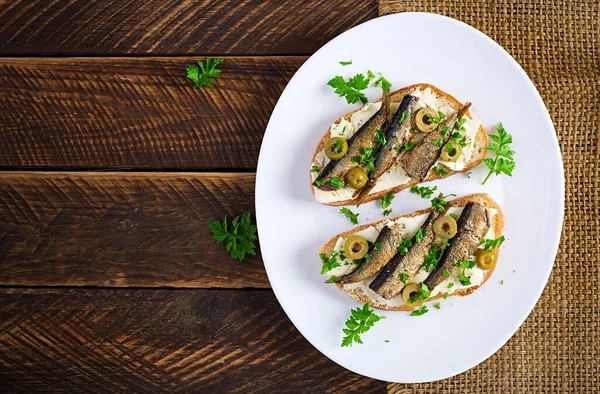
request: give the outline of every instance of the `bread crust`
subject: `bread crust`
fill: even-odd
[[[478,193],[465,196],[449,201],[446,207],[463,207],[469,202],[476,202],[488,208],[494,209],[498,212],[494,217],[491,225],[497,238],[500,236],[504,227],[504,215],[500,207],[490,196],[485,193]],[[417,211],[411,214],[397,216],[390,219],[386,218],[369,224],[358,226],[348,231],[339,234],[330,239],[326,244],[321,247],[320,252],[329,255],[334,248],[338,238],[346,238],[368,227],[383,223],[389,220],[395,220],[401,218],[408,218],[426,214],[432,211],[430,208]],[[358,302],[363,303],[368,303],[375,308],[387,310],[400,310],[409,311],[415,308],[404,304],[396,306],[387,305],[370,299],[362,293],[355,290],[345,290],[342,284],[336,283],[336,286]],[[464,289],[454,290],[456,291],[447,294],[450,296],[465,296],[471,294],[482,286],[492,275],[494,269],[490,269],[486,273],[481,284]],[[428,302],[443,297],[443,293],[428,299]]]
[[[397,193],[416,184],[428,182],[449,177],[455,174],[468,171],[480,164],[487,155],[486,148],[488,144],[488,139],[486,131],[480,126],[475,137],[475,144],[473,153],[465,168],[459,171],[448,169],[448,174],[442,177],[432,171],[423,182],[420,182],[418,178],[414,178],[405,184],[400,185],[371,194],[365,199],[363,203],[379,199],[389,192]],[[416,90],[423,90],[429,87],[439,99],[440,97],[442,102],[457,111],[463,104],[459,102],[456,98],[434,86],[426,83],[420,83],[411,85],[390,93],[390,100],[395,103],[400,102],[405,95],[411,93]],[[312,162],[314,162],[318,153],[323,150],[326,142],[330,139],[331,128],[330,126],[321,139],[313,155]],[[356,202],[356,198],[352,199],[323,203],[323,204],[335,206],[352,205]],[[335,121],[334,124],[338,123],[344,118],[349,121],[352,115],[357,110],[346,113]],[[311,190],[314,196],[315,192],[315,188],[312,184],[312,178],[310,178]],[[467,111],[465,115],[472,119],[470,111]],[[382,101],[378,99],[376,102]]]

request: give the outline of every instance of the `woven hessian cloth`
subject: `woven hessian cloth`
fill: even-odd
[[[600,242],[600,189],[600,159],[598,143],[600,136],[600,0],[571,1],[567,0],[485,1],[465,0],[380,0],[379,8],[380,15],[410,11],[430,12],[455,18],[478,29],[492,38],[508,51],[526,71],[541,94],[553,121],[561,148],[565,170],[565,217],[562,238],[555,264],[547,286],[532,313],[508,343],[482,364],[460,375],[438,382],[411,385],[389,384],[389,391],[396,394],[415,393],[600,393],[599,377],[600,351],[598,293]],[[457,335],[481,335],[481,333],[457,333]],[[544,163],[539,162],[539,171],[544,172]]]

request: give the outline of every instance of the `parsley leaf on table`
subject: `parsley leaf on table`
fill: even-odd
[[[344,325],[347,327],[342,330],[345,335],[342,341],[341,347],[352,346],[353,343],[363,344],[360,335],[365,333],[377,322],[382,319],[385,319],[385,316],[380,316],[375,314],[374,310],[369,307],[368,303],[365,303],[361,309],[360,307],[351,310],[351,315]]]
[[[374,84],[375,87],[381,87],[385,89],[386,93],[390,93],[391,87],[392,84],[386,79],[385,79],[381,73],[378,73],[380,78],[375,81]]]
[[[352,60],[348,61],[340,61],[339,63],[343,66],[352,65]]]
[[[216,69],[217,66],[225,60],[222,58],[217,58],[211,59],[210,57],[206,57],[204,61],[199,60],[196,64],[191,64],[186,67],[187,77],[195,83],[194,88],[200,88],[203,86],[213,87],[214,85],[212,78],[216,78],[221,74],[221,70]]]
[[[361,91],[368,87],[369,81],[364,75],[359,73],[352,77],[347,81],[341,76],[336,76],[330,80],[327,84],[328,85],[335,89],[335,93],[342,97],[344,97],[349,104],[353,104],[359,101],[365,105],[368,101],[367,96]]]
[[[342,208],[341,208],[339,212],[343,214],[345,216],[350,219],[351,223],[355,225],[358,224],[358,220],[357,217],[361,214],[355,214],[349,209],[344,207]]]
[[[242,261],[247,254],[251,255],[255,255],[255,242],[257,239],[256,233],[257,229],[256,225],[251,224],[250,210],[241,216],[235,217],[231,223],[227,223],[227,216],[225,216],[222,222],[218,221],[213,221],[206,223],[207,226],[212,233],[215,240],[220,243],[225,243],[227,252],[234,258]]]
[[[431,200],[432,208],[432,209],[436,209],[441,212],[445,212],[445,207],[448,203],[446,200],[447,197],[456,196],[455,194],[449,194],[445,196],[442,194],[438,195],[440,196],[434,198]]]
[[[384,209],[389,207],[392,201],[395,197],[395,196],[393,192],[389,192],[381,198],[380,197],[381,207]]]
[[[503,173],[511,177],[515,166],[514,156],[514,151],[510,149],[510,145],[513,141],[512,136],[506,132],[501,122],[499,124],[496,130],[497,130],[497,135],[490,134],[489,136],[493,142],[487,146],[487,150],[494,152],[497,156],[494,158],[485,158],[483,161],[490,171],[489,172],[482,183],[483,186],[486,182],[492,174],[499,175]]]
[[[430,187],[426,186],[420,187],[416,185],[412,185],[414,186],[411,186],[410,191],[412,193],[417,194],[422,198],[429,199],[433,194],[436,189],[437,191],[437,186]]]

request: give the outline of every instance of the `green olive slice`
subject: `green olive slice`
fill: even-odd
[[[478,267],[484,270],[488,270],[494,268],[496,264],[497,260],[497,252],[494,250],[488,250],[478,249],[475,254],[476,256],[476,263]]]
[[[434,232],[437,236],[442,237],[446,239],[449,239],[455,236],[457,232],[457,222],[453,217],[449,216],[443,216],[439,218],[434,222]]]
[[[441,159],[445,161],[452,162],[456,162],[462,153],[462,148],[457,142],[453,141],[449,141],[442,149],[441,154]]]
[[[367,184],[368,176],[366,171],[360,167],[353,167],[347,172],[345,177],[348,185],[355,189],[363,188]]]
[[[403,301],[406,305],[415,307],[420,306],[425,302],[418,296],[418,292],[420,287],[418,283],[409,283],[402,291],[401,296]]]
[[[419,131],[426,132],[426,133],[431,132],[437,128],[437,124],[432,119],[438,116],[437,111],[430,107],[426,107],[421,109],[416,113],[415,118],[415,125]]]
[[[367,240],[363,237],[358,235],[353,235],[346,239],[344,246],[344,252],[346,256],[354,260],[363,258],[368,251],[368,244]]]
[[[340,137],[333,137],[328,140],[325,145],[324,152],[327,157],[333,160],[337,160],[343,157],[347,152],[348,148],[348,144],[346,140]]]

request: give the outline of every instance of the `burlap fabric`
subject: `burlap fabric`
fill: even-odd
[[[545,291],[531,314],[512,339],[492,357],[473,369],[455,377],[434,383],[413,385],[389,384],[389,392],[398,393],[600,393],[600,351],[598,293],[600,242],[599,232],[600,174],[599,166],[600,112],[600,0],[530,0],[522,1],[500,0],[491,1],[461,0],[379,0],[380,15],[410,11],[432,12],[458,19],[482,31],[504,47],[524,68],[540,92],[554,122],[564,161],[566,181],[565,217],[562,240],[554,268]],[[544,172],[544,164],[540,161],[539,170]]]

